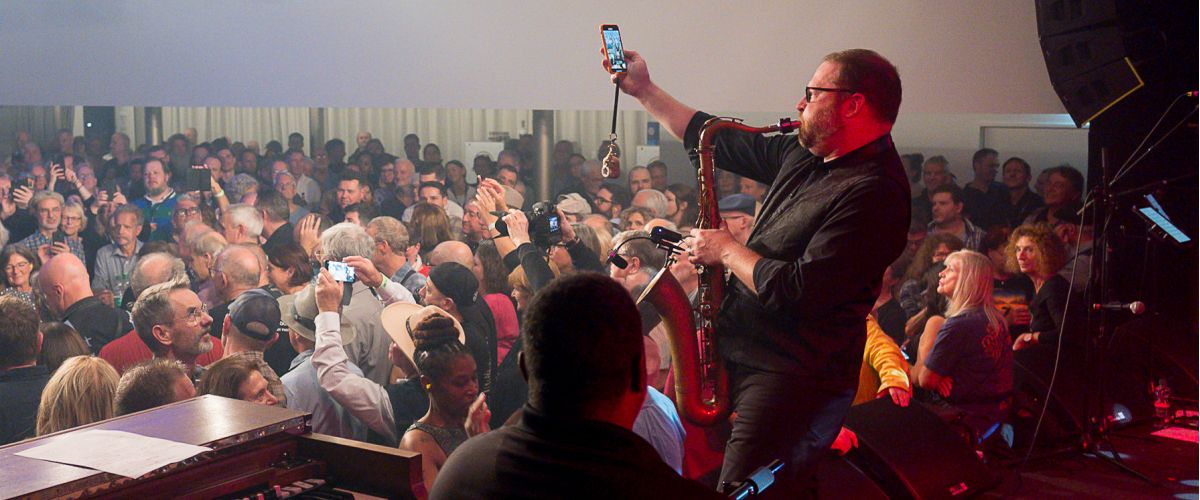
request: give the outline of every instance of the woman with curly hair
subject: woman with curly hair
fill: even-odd
[[[1023,333],[1014,340],[1013,349],[1017,351],[1038,345],[1057,345],[1065,326],[1069,327],[1077,325],[1079,321],[1070,321],[1079,315],[1081,309],[1077,307],[1068,308],[1070,283],[1058,273],[1067,260],[1065,247],[1049,225],[1040,223],[1022,225],[1014,230],[1009,238],[1006,254],[1009,271],[1025,274],[1033,282],[1034,296],[1029,306],[1030,314],[1028,333]]]
[[[458,340],[463,330],[455,319],[446,314],[434,313],[416,322],[411,331],[415,347],[413,360],[420,374],[420,383],[429,396],[429,407],[427,413],[411,425],[404,434],[399,444],[399,448],[421,453],[423,474],[426,486],[432,487],[438,471],[445,463],[448,456],[468,438],[464,425],[470,408],[479,394],[475,360],[468,348]]]

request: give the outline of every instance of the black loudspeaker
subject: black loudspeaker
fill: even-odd
[[[1054,349],[1050,346],[1038,346],[1014,353],[1013,374],[1013,405],[1009,420],[1013,426],[1014,438],[1013,449],[1025,450],[1029,445],[1044,407],[1045,416],[1037,433],[1037,440],[1040,445],[1059,445],[1075,441],[1084,428],[1086,381],[1081,359],[1077,356],[1062,356],[1052,393],[1048,384],[1054,370]]]
[[[844,457],[837,456],[831,451],[818,465],[818,499],[826,499],[884,500],[888,500],[889,496],[869,477],[860,469]]]
[[[905,408],[897,407],[890,399],[884,398],[852,407],[846,418],[845,426],[858,435],[858,447],[847,454],[846,460],[882,490],[886,496],[895,499],[941,499],[964,498],[977,494],[993,486],[996,480],[971,447],[967,446],[960,434],[945,423],[936,415],[915,401]]]
[[[1117,0],[1036,0],[1039,37],[1051,83],[1077,127],[1087,123],[1135,91],[1143,87],[1145,83],[1134,62],[1135,54],[1144,54],[1144,39],[1152,34],[1129,19],[1134,5],[1123,9]]]

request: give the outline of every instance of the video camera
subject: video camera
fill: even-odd
[[[548,201],[543,201],[534,204],[529,211],[524,212],[529,222],[529,233],[532,243],[540,249],[547,250],[562,240],[561,224],[565,223],[558,216],[555,203]],[[508,236],[507,224],[502,219],[498,219],[495,224],[497,230],[501,236]],[[497,214],[501,218],[504,214]]]

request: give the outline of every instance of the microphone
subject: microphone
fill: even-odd
[[[1103,310],[1125,310],[1135,315],[1139,315],[1145,313],[1146,307],[1144,303],[1140,301],[1134,301],[1129,303],[1111,302],[1103,304],[1096,303],[1092,305],[1092,309],[1096,311]]]

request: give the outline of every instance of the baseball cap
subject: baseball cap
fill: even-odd
[[[478,297],[478,281],[471,270],[456,262],[446,262],[434,267],[429,274],[429,279],[442,294],[453,300],[456,306],[461,309],[475,304]]]
[[[558,196],[557,206],[565,213],[576,215],[587,215],[591,214],[591,208],[587,201],[578,193],[569,193]]]
[[[269,341],[275,333],[280,323],[280,310],[278,301],[265,290],[257,289],[251,289],[239,295],[229,306],[229,314],[232,324],[239,332],[248,337],[262,341]]]
[[[755,215],[755,199],[748,194],[735,194],[729,195],[719,200],[718,205],[720,212],[742,212],[751,216]]]

